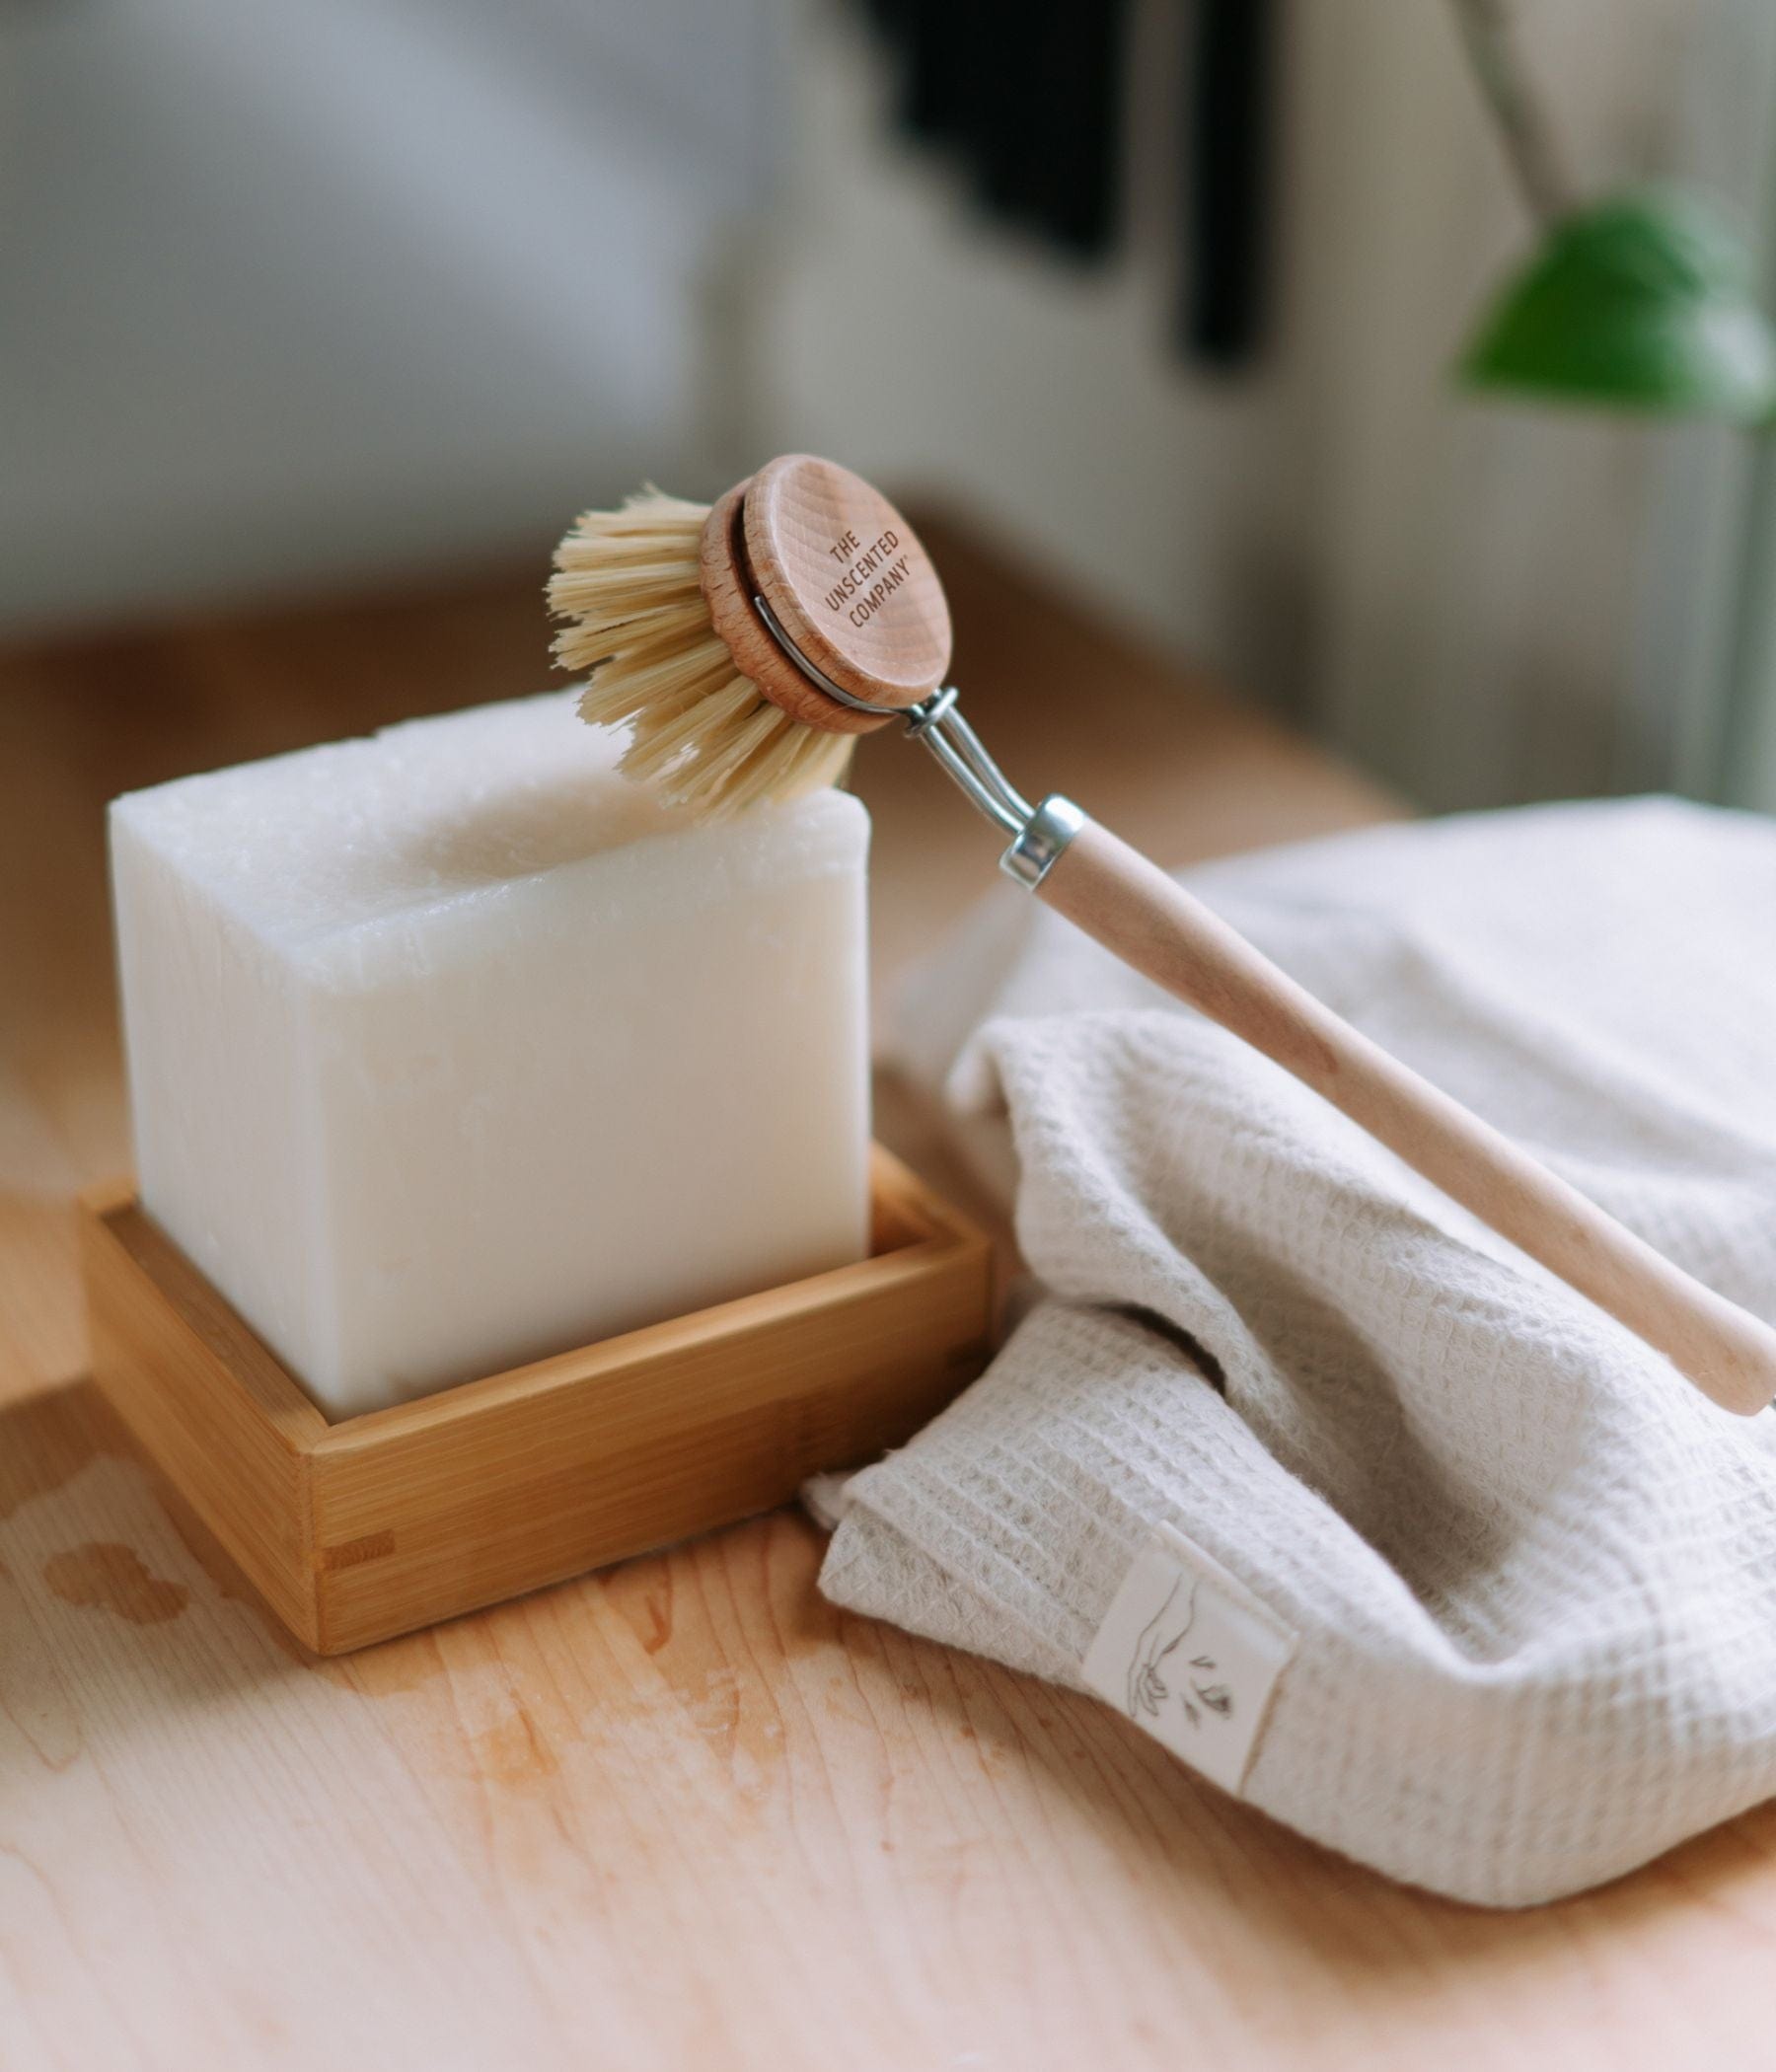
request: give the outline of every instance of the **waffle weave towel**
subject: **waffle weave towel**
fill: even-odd
[[[821,1584],[838,1602],[1106,1697],[1209,1777],[1305,1834],[1403,1880],[1490,1905],[1526,1904],[1607,1880],[1776,1790],[1776,1420],[1718,1411],[1630,1334],[1488,1232],[1277,1069],[1135,978],[1010,887],[976,913],[904,1002],[902,1064],[943,1095],[984,1172],[1013,1193],[1021,1247],[1044,1292],[987,1375],[907,1447],[845,1483]],[[1212,866],[1187,881],[1270,955],[1364,1030],[1508,1132],[1690,1272],[1768,1318],[1776,1316],[1776,824],[1664,801],[1539,809],[1372,831]]]

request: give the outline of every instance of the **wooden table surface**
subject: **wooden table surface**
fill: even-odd
[[[0,2069],[115,2067],[822,2067],[1272,2066],[1632,2068],[1776,2064],[1763,1967],[1776,1954],[1776,1813],[1755,1813],[1606,1891],[1523,1916],[1491,1916],[1402,1890],[1301,1842],[1204,1785],[1104,1707],[828,1608],[814,1590],[820,1538],[783,1513],[341,1662],[315,1662],[280,1636],[210,1547],[173,1519],[86,1380],[67,1197],[126,1160],[100,831],[102,801],[122,788],[539,685],[545,676],[534,579],[180,624],[0,656]],[[1064,786],[1170,861],[1364,822],[1388,810],[1376,792],[943,533],[971,709],[1019,779]],[[876,813],[877,968],[892,972],[992,878],[997,843],[909,746],[878,738],[863,750],[860,787]],[[941,1161],[928,1122],[889,1086],[883,1133],[929,1172]]]

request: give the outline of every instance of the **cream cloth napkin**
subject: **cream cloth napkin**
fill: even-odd
[[[1718,1411],[1628,1332],[1503,1243],[1264,1059],[1146,986],[1025,896],[1005,887],[916,981],[903,1003],[903,1064],[944,1097],[983,1171],[1013,1191],[1020,1245],[1044,1292],[987,1374],[906,1448],[843,1482],[821,1587],[837,1602],[1106,1697],[1208,1776],[1301,1832],[1403,1880],[1487,1904],[1524,1904],[1598,1883],[1776,1791],[1776,1420]],[[1382,829],[1219,864],[1186,880],[1259,946],[1360,1027],[1512,1135],[1690,1272],[1767,1317],[1776,1317],[1776,824],[1664,801],[1547,808]]]

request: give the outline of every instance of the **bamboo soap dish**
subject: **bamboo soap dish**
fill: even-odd
[[[82,1249],[95,1376],[141,1445],[286,1626],[314,1652],[338,1655],[738,1519],[788,1500],[809,1473],[859,1462],[908,1438],[982,1369],[992,1350],[995,1318],[991,1241],[879,1147],[872,1157],[873,1250],[866,1260],[392,1407],[331,1423],[290,1373],[145,1214],[126,1180],[82,1197]]]

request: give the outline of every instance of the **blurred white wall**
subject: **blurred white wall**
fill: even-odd
[[[47,622],[415,567],[461,555],[539,549],[579,504],[651,475],[697,477],[724,389],[704,365],[706,280],[726,223],[757,200],[772,164],[776,9],[771,0],[72,0],[0,14],[0,621]]]
[[[1173,345],[1181,238],[1176,121],[1189,0],[1136,0],[1127,248],[1107,269],[1081,273],[975,220],[943,169],[891,135],[885,72],[854,0],[42,0],[0,13],[0,625],[41,624],[377,576],[507,553],[542,557],[566,514],[647,479],[706,494],[774,449],[824,449],[893,483],[955,496],[1059,572],[1238,687],[1310,720],[1430,806],[1677,780],[1697,765],[1719,665],[1721,570],[1739,551],[1743,468],[1732,440],[1464,400],[1446,372],[1489,288],[1532,238],[1461,62],[1446,0],[1297,0],[1286,12],[1273,342],[1255,370],[1230,379],[1183,363]],[[1776,16],[1766,0],[1537,0],[1519,7],[1533,59],[1588,189],[1670,167],[1705,177],[1764,218]]]
[[[1286,12],[1276,332],[1264,364],[1233,381],[1193,370],[1168,349],[1179,229],[1164,199],[1176,183],[1158,110],[1179,69],[1177,6],[1139,0],[1131,249],[1105,276],[1074,275],[974,222],[943,170],[887,134],[882,74],[863,32],[821,13],[795,46],[795,187],[763,259],[754,391],[761,448],[807,445],[950,490],[1227,680],[1306,718],[1428,805],[1446,807],[1682,778],[1686,681],[1705,642],[1724,437],[1463,398],[1448,372],[1495,283],[1527,254],[1534,238],[1480,106],[1444,0],[1301,0]],[[1585,191],[1672,169],[1700,176],[1761,216],[1766,111],[1776,94],[1776,12],[1763,0],[1534,0],[1516,11]]]
[[[1177,91],[1184,77],[1183,10],[1154,0],[1136,11],[1126,249],[1104,269],[1078,270],[975,216],[942,163],[895,138],[889,124],[890,88],[875,43],[851,11],[807,7],[794,50],[792,185],[759,256],[758,339],[752,395],[761,450],[829,450],[888,479],[951,493],[1159,636],[1266,692],[1281,692],[1300,666],[1301,488],[1291,371],[1281,357],[1236,380],[1192,375],[1173,350],[1178,273]]]
[[[1309,704],[1330,735],[1432,807],[1487,806],[1531,797],[1683,784],[1693,775],[1686,734],[1697,661],[1711,638],[1722,468],[1731,464],[1732,436],[1714,429],[1461,396],[1447,372],[1499,282],[1520,266],[1535,243],[1450,35],[1447,6],[1402,10],[1390,0],[1336,0],[1313,13],[1303,60],[1316,77],[1304,111],[1295,355],[1315,450],[1314,588],[1319,603]],[[1768,111],[1776,85],[1776,13],[1762,0],[1543,0],[1517,8],[1528,56],[1582,194],[1673,174],[1710,185],[1735,205],[1752,236],[1763,223]]]

